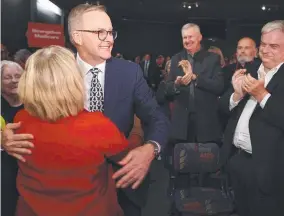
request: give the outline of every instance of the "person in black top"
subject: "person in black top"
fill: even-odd
[[[17,92],[19,80],[23,72],[23,70],[20,65],[14,62],[5,60],[1,62],[1,115],[5,120],[6,123],[12,123],[14,117],[19,110],[23,109],[23,105],[19,100]],[[16,187],[16,180],[17,172],[18,168],[16,159],[8,154],[4,151],[1,151],[1,198],[1,216],[11,216],[15,214],[15,211],[18,195]]]
[[[244,37],[238,41],[238,43],[236,51],[237,62],[229,65],[223,68],[224,76],[224,91],[222,92],[226,92],[231,85],[231,83],[232,77],[235,72],[236,71],[240,69],[247,69],[247,71],[253,71],[258,70],[259,66],[260,66],[261,62],[260,60],[256,58],[257,54],[257,49],[256,44],[254,40],[248,37]]]
[[[261,61],[260,60],[256,58],[257,54],[257,49],[256,44],[254,40],[248,37],[247,37],[240,39],[237,46],[236,53],[237,62],[229,65],[223,68],[224,78],[224,89],[222,93],[222,95],[229,90],[232,86],[231,82],[234,74],[237,70],[242,69],[246,69],[248,73],[249,72],[252,71],[257,71],[261,63]],[[223,131],[227,125],[228,117],[225,113],[220,113],[220,117],[222,124],[222,125]]]

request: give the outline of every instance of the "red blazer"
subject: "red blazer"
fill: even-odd
[[[113,123],[99,112],[91,113],[84,111],[73,117],[64,118],[53,123],[41,120],[28,114],[24,109],[16,115],[14,122],[22,121],[22,126],[16,133],[29,133],[34,135],[34,148],[31,155],[26,156],[26,163],[19,162],[19,170],[17,178],[17,186],[20,196],[18,203],[16,215],[21,216],[119,216],[123,214],[118,204],[114,180],[111,178],[112,174],[112,168],[106,162],[105,157],[115,155],[125,150],[128,146],[127,140],[119,131]]]

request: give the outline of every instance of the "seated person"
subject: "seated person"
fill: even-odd
[[[118,155],[128,147],[126,139],[119,131],[113,123],[100,112],[91,113],[84,110],[84,87],[83,74],[79,71],[73,54],[65,48],[56,45],[36,51],[27,61],[26,70],[20,79],[18,92],[20,99],[24,105],[24,109],[18,112],[14,121],[23,123],[17,133],[29,133],[34,135],[34,145],[33,154],[26,156],[26,162],[19,162],[19,170],[17,178],[17,187],[20,195],[17,206],[16,216],[76,216],[80,215],[89,216],[93,215],[108,216],[124,216],[118,204],[115,183],[112,177],[112,169],[106,162],[107,157]]]

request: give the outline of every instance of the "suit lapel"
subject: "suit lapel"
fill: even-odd
[[[115,68],[115,65],[113,59],[111,58],[106,61],[105,78],[104,97],[104,114],[109,117],[113,110],[115,103],[115,98],[117,98],[118,89],[118,83],[117,81],[118,77],[117,68]]]
[[[270,94],[271,92],[272,94],[273,89],[280,83],[278,82],[283,82],[284,78],[284,64],[282,64],[282,65],[278,70],[277,72],[273,77],[268,84],[266,88]]]

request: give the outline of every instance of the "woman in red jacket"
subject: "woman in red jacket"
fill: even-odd
[[[111,177],[112,169],[106,162],[105,158],[119,154],[127,148],[128,144],[125,138],[111,121],[98,112],[90,113],[84,110],[84,86],[83,75],[78,69],[73,54],[67,49],[56,46],[53,46],[36,51],[28,60],[25,71],[19,83],[19,96],[24,105],[25,109],[19,112],[14,119],[15,122],[22,122],[21,128],[16,132],[34,134],[34,146],[33,154],[27,156],[25,163],[19,162],[19,170],[17,180],[17,186],[20,196],[17,207],[16,215],[21,216],[122,216],[123,214],[118,204],[114,181]]]

